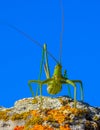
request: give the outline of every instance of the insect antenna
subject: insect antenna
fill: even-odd
[[[26,37],[31,41],[36,44],[41,48],[43,48],[42,44],[41,44],[35,40],[29,35],[23,31],[12,25],[6,22],[2,22],[2,23],[15,30],[21,34]],[[57,59],[56,61],[56,59],[47,49],[47,52],[52,59],[57,63],[59,63]]]
[[[61,23],[62,21],[61,28],[60,39],[60,43],[59,56],[59,61],[61,65],[62,52],[62,42],[63,38],[64,26],[64,10],[62,0],[60,0],[61,13],[62,20]]]

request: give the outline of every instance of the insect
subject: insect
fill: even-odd
[[[50,77],[50,73],[49,69],[50,70],[49,68],[47,54],[46,44],[44,44],[43,49],[43,54],[44,54],[46,59],[45,70],[46,75],[47,79],[42,81],[40,80],[29,80],[28,83],[29,86],[31,91],[32,91],[32,87],[31,85],[32,83],[36,83],[39,84],[40,88],[40,95],[42,98],[42,89],[43,85],[47,84],[45,85],[47,85],[47,90],[49,94],[54,95],[58,93],[62,90],[62,85],[65,84],[67,85],[68,84],[74,87],[74,107],[76,107],[76,83],[79,83],[80,84],[81,98],[82,102],[83,100],[83,88],[82,81],[80,80],[71,80],[66,77],[66,69],[63,76],[62,71],[62,65],[59,63],[58,62],[54,69],[54,72],[52,77]],[[42,63],[41,61],[41,67],[42,65],[43,61]]]
[[[31,85],[32,83],[36,83],[39,84],[40,88],[40,95],[42,98],[42,89],[43,85],[47,85],[47,92],[52,95],[54,95],[58,93],[62,90],[62,85],[64,84],[68,84],[74,87],[74,107],[76,107],[76,87],[77,89],[76,83],[79,83],[80,84],[81,98],[82,102],[84,97],[83,94],[83,88],[82,81],[80,80],[71,80],[67,78],[66,69],[63,75],[62,72],[61,57],[61,49],[60,52],[60,59],[58,62],[56,59],[57,64],[54,69],[54,72],[51,78],[50,73],[50,71],[48,63],[47,48],[46,44],[44,44],[43,47],[42,55],[42,59],[40,67],[40,75],[38,80],[29,80],[28,83],[29,86],[31,91],[32,91],[32,87]],[[43,60],[45,59],[45,63],[46,62],[44,66],[45,72],[47,79],[45,80],[40,80],[41,73],[43,64]],[[61,38],[60,47],[62,47],[62,40],[63,28],[62,26]],[[62,23],[63,21],[63,9],[62,11]],[[34,96],[34,93],[33,94]]]
[[[32,85],[33,83],[37,83],[39,86],[40,92],[40,96],[42,100],[42,91],[43,85],[47,85],[47,92],[52,95],[54,95],[58,93],[62,90],[62,86],[63,84],[68,85],[68,84],[74,87],[74,107],[76,107],[77,100],[76,98],[77,94],[76,96],[77,92],[76,91],[77,87],[76,84],[78,83],[80,84],[81,100],[83,101],[84,96],[83,93],[83,88],[82,81],[80,80],[72,80],[68,79],[67,75],[67,71],[65,70],[63,74],[62,73],[61,55],[61,52],[60,55],[60,59],[59,61],[57,60],[56,59],[47,49],[47,45],[45,43],[43,46],[28,35],[24,32],[20,30],[14,26],[11,25],[7,23],[8,26],[14,29],[19,32],[32,41],[42,48],[42,59],[40,65],[40,72],[38,80],[29,80],[28,83],[29,86],[33,96],[34,96],[34,93],[32,89]],[[56,61],[56,65],[54,69],[54,72],[52,76],[50,76],[50,71],[48,61],[48,55],[49,55]],[[44,66],[45,72],[47,79],[45,80],[40,80],[41,75],[42,71],[43,63],[44,63],[44,59],[45,59],[45,63]],[[61,34],[61,39],[60,46],[62,46],[62,36]],[[62,31],[63,33],[63,28]]]

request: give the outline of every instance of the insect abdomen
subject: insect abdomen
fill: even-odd
[[[62,88],[62,85],[58,83],[50,83],[52,84],[48,84],[47,90],[49,94],[56,94],[60,92]]]

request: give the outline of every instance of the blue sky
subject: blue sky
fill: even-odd
[[[21,30],[25,32],[31,36],[37,41],[42,44],[47,43],[48,49],[57,59],[59,58],[60,36],[61,28],[62,24],[61,15],[60,1],[58,0],[12,0],[6,1],[8,0],[4,0],[0,2],[0,106],[9,107],[13,106],[14,102],[19,99],[27,97],[31,97],[31,93],[27,84],[28,80],[33,79],[38,79],[39,72],[39,68],[41,57],[41,52],[42,52],[41,48],[19,33],[5,24],[2,24],[2,21],[9,23],[15,26]],[[100,106],[100,83],[99,85],[100,77],[100,0],[69,0],[71,1],[66,0],[62,0],[63,4],[64,12],[64,32],[63,36],[62,57],[62,62],[63,70],[67,69],[69,79],[79,79],[83,81],[84,88],[85,102],[86,102],[94,106]],[[53,59],[49,57],[49,64],[51,72],[51,76],[53,73],[53,69],[56,64]],[[67,94],[67,87],[64,86],[62,92],[58,95],[63,95]],[[77,98],[80,99],[80,93],[79,86],[77,86]],[[43,88],[43,95],[48,95],[45,86]],[[42,79],[46,79],[43,71]],[[35,92],[36,85],[34,85],[33,88]],[[71,87],[72,94],[73,96],[73,87]]]

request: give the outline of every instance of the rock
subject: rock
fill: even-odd
[[[42,99],[38,96],[34,98],[26,98],[16,101],[13,107],[9,108],[0,107],[0,130],[37,130],[45,128],[45,130],[66,130],[100,130],[100,107],[94,107],[89,105],[89,104],[81,102],[77,102],[77,108],[73,108],[74,100],[66,96],[59,97],[55,98],[47,97],[42,97]]]

